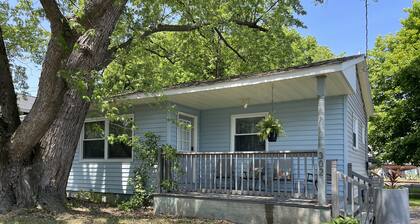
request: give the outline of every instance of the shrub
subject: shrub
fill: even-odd
[[[129,183],[133,186],[133,194],[130,199],[121,203],[118,207],[123,210],[128,211],[140,208],[144,208],[150,206],[152,203],[152,195],[155,190],[155,188],[151,182],[150,176],[158,163],[158,152],[159,150],[166,155],[165,160],[176,160],[176,149],[168,145],[160,145],[159,143],[160,137],[151,132],[146,132],[143,140],[133,143],[134,154],[139,163],[134,172],[134,176],[130,179]],[[175,183],[166,182],[162,182],[162,188],[171,188],[175,186]]]
[[[359,222],[356,218],[352,217],[338,217],[334,219],[327,224],[359,224]]]

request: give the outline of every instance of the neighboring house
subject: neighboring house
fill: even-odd
[[[20,115],[21,121],[27,115],[32,107],[32,106],[35,101],[36,97],[31,96],[27,95],[18,94],[17,97],[17,102]]]
[[[365,57],[361,54],[261,73],[242,75],[223,79],[182,84],[169,88],[158,94],[136,93],[125,94],[119,99],[128,101],[133,105],[131,114],[138,128],[133,135],[140,136],[149,131],[159,135],[162,144],[169,144],[178,149],[182,173],[175,174],[165,161],[160,166],[160,175],[157,181],[176,180],[178,189],[170,194],[160,194],[155,197],[155,211],[180,215],[226,218],[240,222],[261,222],[255,212],[263,215],[262,222],[270,222],[281,216],[295,222],[297,212],[308,214],[303,222],[318,222],[331,214],[330,208],[322,202],[324,195],[329,200],[331,185],[331,160],[337,160],[337,171],[348,174],[348,164],[352,164],[352,171],[367,177],[368,146],[367,139],[367,119],[374,113]],[[91,191],[108,193],[131,194],[132,190],[128,182],[135,164],[131,150],[128,146],[108,144],[106,135],[124,133],[121,124],[115,124],[103,118],[90,116],[86,119],[67,185],[68,191]],[[276,142],[263,142],[259,140],[255,124],[270,112],[283,123],[285,135],[278,138]],[[277,199],[294,198],[310,199],[305,206],[291,206],[302,210],[283,210]],[[327,190],[318,190],[323,181],[318,178],[318,172],[325,173]],[[236,195],[250,195],[245,204],[239,204],[243,198],[231,198]],[[157,104],[156,96],[166,96],[166,104]],[[276,196],[268,201],[255,196]],[[191,129],[183,128],[176,123],[190,124]],[[340,183],[339,192],[346,191]],[[220,204],[213,198],[223,201],[229,199]],[[321,161],[328,159],[325,167]]]

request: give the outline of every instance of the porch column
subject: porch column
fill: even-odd
[[[326,204],[326,189],[325,185],[326,181],[326,173],[325,144],[325,88],[325,84],[326,76],[317,76],[317,84],[318,106],[318,149],[317,153],[318,157],[318,196],[317,194],[319,204],[324,205]]]

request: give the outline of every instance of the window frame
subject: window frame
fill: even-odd
[[[368,144],[367,143],[366,128],[365,125],[362,125],[362,138],[361,140],[364,147]]]
[[[231,115],[231,132],[230,147],[230,151],[233,152],[242,152],[240,151],[235,151],[235,136],[237,135],[236,132],[236,120],[238,119],[245,118],[262,117],[266,118],[267,117],[269,113],[267,112],[259,112],[255,113],[251,113],[237,114]],[[268,150],[268,140],[265,140],[265,145],[264,152],[267,152]],[[244,135],[257,134],[255,133],[251,133],[247,134],[241,134]],[[248,151],[251,152],[261,152],[259,151]]]
[[[134,152],[132,147],[131,152],[131,158],[109,158],[108,146],[109,126],[110,121],[104,117],[95,117],[93,118],[86,118],[83,124],[82,130],[81,132],[79,144],[80,152],[80,156],[79,160],[82,162],[133,162],[134,156]],[[99,121],[104,121],[105,123],[105,129],[104,150],[104,158],[93,158],[95,159],[84,158],[84,146],[83,142],[84,142],[85,127],[85,123],[93,122],[97,122]],[[134,114],[125,114],[121,115],[134,120]],[[134,130],[132,130],[132,136],[134,136]]]
[[[192,118],[194,123],[193,130],[193,131],[194,145],[193,143],[194,151],[192,152],[199,152],[198,135],[198,116],[183,112],[177,112],[177,122],[179,122],[179,119],[180,115]],[[179,138],[180,132],[180,128],[177,124],[176,127],[176,147],[177,151],[182,151],[178,149],[180,148],[180,142],[178,138]],[[184,151],[187,152],[191,152],[189,151]]]
[[[352,147],[354,150],[358,150],[359,148],[359,119],[355,116],[353,116],[352,131]],[[355,135],[355,139],[354,137],[353,135]],[[355,140],[355,144],[354,142]]]

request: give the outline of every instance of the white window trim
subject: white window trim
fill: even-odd
[[[366,127],[364,124],[362,127],[362,140],[361,138],[363,146],[365,147],[367,144],[366,138],[367,140],[366,131]]]
[[[352,146],[354,150],[360,149],[359,148],[359,121],[357,117],[353,116],[352,134]],[[353,133],[355,133],[356,139],[355,137],[356,141],[356,145],[354,147],[353,138]]]
[[[194,133],[193,132],[194,138],[194,142],[193,146],[194,148],[194,152],[198,152],[199,150],[198,145],[198,116],[183,112],[178,112],[177,115],[177,122],[179,121],[179,117],[180,115],[185,116],[192,118],[193,118],[194,125],[193,129]],[[180,142],[178,138],[179,138],[179,127],[177,124],[177,137],[176,135],[177,152],[180,147]]]
[[[108,158],[108,146],[109,126],[109,120],[104,117],[96,117],[94,118],[86,118],[83,125],[82,129],[79,143],[80,147],[80,156],[79,160],[82,162],[118,162],[129,163],[133,162],[134,154],[133,148],[131,154],[131,158],[118,158],[116,159],[112,158]],[[104,158],[102,159],[87,159],[83,158],[83,147],[84,135],[85,127],[85,123],[91,122],[95,122],[98,121],[105,121],[105,127]],[[134,120],[134,114],[126,114],[122,116],[125,116]],[[134,130],[132,130],[132,136],[134,136]]]
[[[241,118],[263,117],[267,117],[268,116],[268,112],[257,112],[259,113],[255,113],[237,114],[231,115],[231,133],[230,150],[231,152],[235,152],[234,145],[235,147],[235,143],[236,125],[236,119]],[[265,151],[268,151],[268,142],[266,139],[265,144]],[[256,134],[258,133],[248,133],[246,134],[242,134],[243,135]]]

